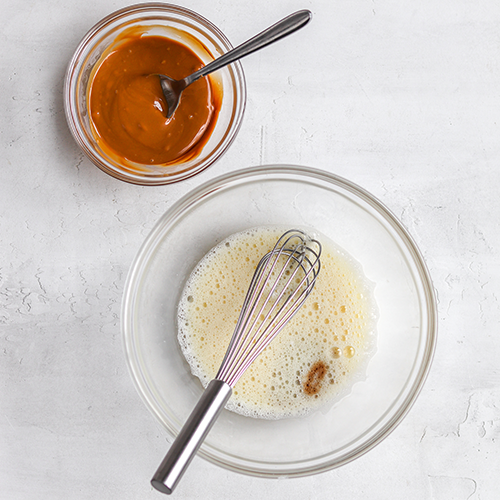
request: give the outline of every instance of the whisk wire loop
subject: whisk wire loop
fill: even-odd
[[[306,289],[301,294],[293,306],[286,310],[286,314],[282,316],[267,330],[262,333],[259,339],[253,347],[247,345],[247,351],[251,350],[249,354],[237,368],[233,376],[228,383],[234,385],[265,348],[270,344],[277,335],[286,325],[291,318],[303,304],[312,289],[309,284]],[[284,304],[280,309],[276,315],[277,317],[283,311],[286,304]],[[302,284],[308,279],[304,278]],[[297,289],[293,295],[297,293]],[[263,329],[262,325],[259,329]]]
[[[272,257],[275,257],[267,274],[272,274],[280,255],[280,251],[274,249],[260,261],[257,272],[249,288],[248,300],[242,314],[243,320],[240,324],[240,328],[236,329],[234,337],[237,345],[246,346],[246,351],[252,345],[244,341],[250,337],[254,339],[253,344],[258,344],[256,336],[263,328],[275,308],[270,308],[266,315],[263,317],[264,312],[278,285],[279,281],[283,275],[294,255],[290,254],[286,263],[282,267],[277,277],[274,281],[264,300],[262,300],[265,290],[265,285],[261,286],[262,279],[268,279],[264,272]],[[277,304],[285,292],[285,288],[283,288],[279,296],[275,298],[275,304]],[[260,310],[255,310],[259,303],[260,303]],[[298,268],[294,271],[295,275]]]
[[[271,297],[275,291],[278,282],[277,279],[271,289],[263,300],[264,286],[259,286],[262,280],[265,276],[263,272],[273,256],[279,257],[278,253],[270,252],[261,262],[262,266],[260,266],[249,289],[241,317],[242,321],[238,323],[232,338],[234,342],[226,359],[233,361],[228,366],[227,375],[221,374],[221,380],[231,380],[232,369],[238,366],[252,350],[261,350],[259,344],[262,338],[264,328],[274,310],[271,307],[264,317],[264,311]],[[275,266],[276,258],[270,268],[271,273]],[[284,272],[284,266],[278,277],[279,280]],[[275,303],[279,301],[283,293],[283,289],[280,294]]]
[[[303,231],[292,230],[285,233],[278,241],[273,249],[261,259],[256,269],[247,293],[229,346],[216,378],[224,381],[233,387],[245,371],[276,336],[298,310],[311,292],[320,268],[321,244],[315,240],[309,238]],[[317,250],[310,247],[314,244]]]
[[[232,372],[228,372],[228,380],[234,384],[240,376],[239,373],[245,371],[246,369],[273,338],[274,331],[280,329],[281,323],[285,324],[288,321],[286,316],[279,321],[280,314],[286,306],[288,301],[282,304],[276,313],[275,309],[279,303],[285,292],[285,287],[281,290],[280,294],[273,303],[274,307],[270,308],[265,317],[263,317],[263,312],[273,294],[284,271],[293,255],[290,255],[288,260],[266,298],[260,305],[260,309],[253,313],[253,323],[245,329],[245,325],[243,325],[244,330],[235,333],[241,333],[245,332],[245,338],[239,340],[239,344],[240,348],[237,357],[233,358],[232,368],[240,367],[232,378],[231,376]],[[264,293],[264,289],[260,289],[260,293],[250,305],[257,307],[259,301]],[[292,280],[298,271],[299,267],[296,267],[290,279]],[[291,300],[300,288],[297,288],[289,298]],[[270,317],[275,314],[271,322]],[[296,259],[300,266],[300,260]],[[245,341],[249,337],[251,341]]]
[[[251,331],[247,326],[250,320],[253,309],[253,305],[263,293],[262,280],[265,279],[264,270],[269,264],[271,258],[274,254],[275,258],[270,266],[269,271],[272,272],[279,256],[276,250],[279,241],[275,246],[272,251],[265,255],[259,262],[253,276],[246,295],[237,321],[236,326],[219,372],[216,378],[218,378],[227,359],[230,359],[235,356],[235,350],[245,344],[246,339],[250,335]]]

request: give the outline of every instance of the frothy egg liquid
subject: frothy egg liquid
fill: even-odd
[[[329,402],[335,402],[349,392],[356,381],[365,379],[368,362],[375,350],[376,306],[373,295],[373,285],[364,275],[359,263],[325,237],[314,235],[322,244],[321,271],[312,292],[301,309],[248,369],[236,384],[227,408],[247,416],[274,419],[302,415]],[[180,345],[193,374],[206,386],[218,371],[231,338],[250,282],[259,260],[272,249],[283,232],[283,228],[259,227],[232,235],[211,250],[198,264],[188,280],[179,304],[178,316]]]

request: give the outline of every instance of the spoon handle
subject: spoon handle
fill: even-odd
[[[221,56],[186,78],[186,83],[189,84],[235,61],[260,49],[296,31],[306,25],[310,20],[313,14],[308,10],[300,10],[288,16],[247,41]]]

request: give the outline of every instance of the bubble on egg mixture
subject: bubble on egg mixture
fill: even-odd
[[[373,296],[373,284],[364,277],[360,264],[324,236],[314,236],[322,242],[321,270],[314,289],[300,310],[248,369],[235,386],[227,408],[243,415],[271,419],[302,415],[330,401],[335,402],[350,391],[355,382],[365,378],[367,365],[375,350],[376,305]],[[179,304],[179,343],[193,373],[206,386],[218,372],[238,318],[245,295],[258,262],[274,245],[283,232],[283,228],[259,227],[232,235],[210,251],[195,268],[186,285]]]

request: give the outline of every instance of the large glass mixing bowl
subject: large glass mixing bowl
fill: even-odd
[[[195,189],[170,208],[158,222],[142,246],[130,270],[123,299],[122,324],[127,359],[134,382],[144,402],[172,438],[177,434],[202,393],[202,386],[191,373],[177,342],[177,304],[186,280],[196,263],[216,244],[231,234],[259,225],[308,226],[316,229],[341,246],[362,264],[366,276],[375,283],[375,296],[379,311],[377,350],[368,367],[366,380],[355,384],[351,393],[337,403],[303,417],[272,421],[249,418],[224,410],[199,451],[205,459],[231,470],[264,477],[287,477],[313,474],[340,466],[368,451],[390,433],[409,410],[421,389],[430,367],[436,340],[436,306],[431,280],[421,255],[407,231],[388,209],[366,191],[345,179],[317,170],[292,166],[265,166],[238,171],[218,178]]]

